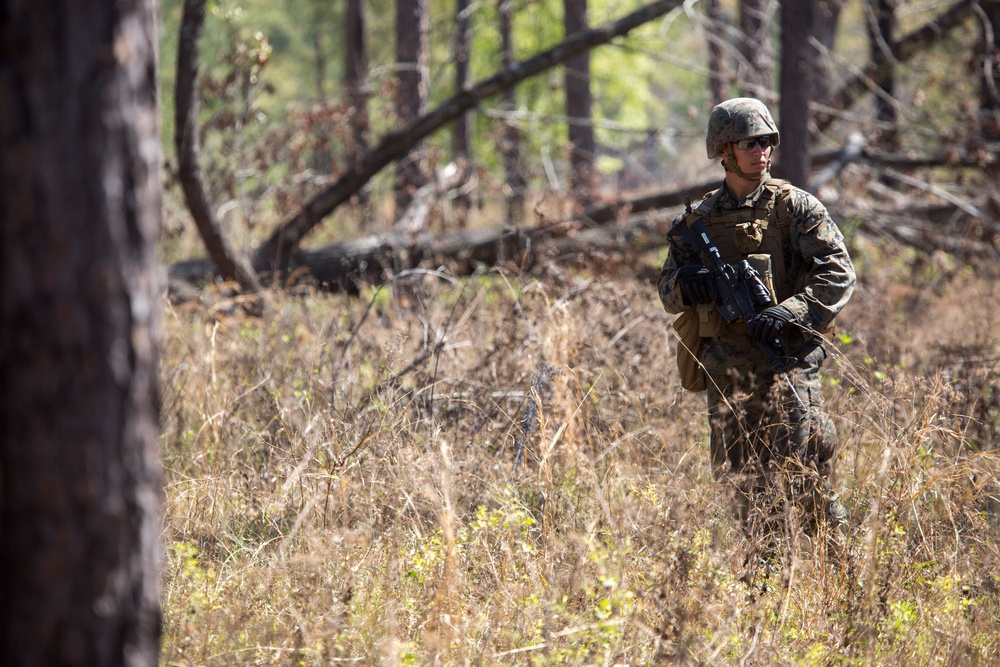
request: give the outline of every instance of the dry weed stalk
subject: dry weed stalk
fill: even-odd
[[[999,655],[998,500],[994,364],[970,365],[972,342],[954,353],[960,334],[946,330],[949,290],[963,290],[962,317],[974,320],[976,358],[997,358],[992,286],[968,280],[945,284],[902,318],[880,288],[863,293],[844,321],[827,374],[829,407],[841,432],[840,487],[852,515],[849,534],[836,546],[792,532],[774,564],[743,581],[742,551],[761,546],[744,542],[721,487],[711,477],[703,402],[678,388],[667,323],[650,285],[622,278],[592,281],[555,269],[534,279],[493,273],[455,282],[424,273],[363,299],[323,295],[276,298],[270,320],[223,317],[191,307],[172,316],[163,356],[163,453],[168,473],[164,537],[166,552],[164,665],[488,664],[989,664]],[[524,446],[523,463],[513,466],[518,443]]]

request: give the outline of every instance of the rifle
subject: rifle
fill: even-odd
[[[732,323],[741,319],[749,326],[756,318],[761,310],[774,305],[770,293],[757,270],[745,259],[738,262],[735,266],[724,261],[717,247],[711,239],[700,218],[696,218],[690,225],[683,221],[675,226],[681,235],[698,253],[703,263],[715,276],[714,293],[716,307],[727,322]],[[779,332],[773,339],[766,341],[754,341],[757,347],[772,368],[775,374],[784,378],[801,409],[805,412],[806,407],[791,381],[788,372],[789,365],[785,353],[785,342]],[[685,203],[688,213],[692,212],[690,197],[685,196]]]

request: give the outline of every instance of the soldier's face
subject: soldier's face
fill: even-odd
[[[733,152],[734,158],[740,170],[747,174],[758,174],[766,170],[769,159],[773,148],[768,144],[765,148],[762,144],[767,142],[763,142],[755,141],[746,149],[741,148],[736,142],[730,144]],[[748,143],[745,141],[739,143]]]

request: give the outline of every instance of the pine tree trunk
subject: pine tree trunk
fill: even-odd
[[[162,305],[157,287],[156,244],[161,227],[160,148],[157,122],[155,4],[151,1],[76,0],[71,3],[7,3],[0,13],[0,214],[3,236],[0,251],[2,308],[0,316],[3,435],[0,446],[0,665],[15,667],[158,665],[160,632],[158,548],[161,483],[158,455],[158,381],[156,339]]]
[[[469,82],[469,53],[470,0],[456,0],[455,42],[454,56],[455,66],[455,92],[465,90]],[[468,165],[472,155],[471,140],[470,113],[466,112],[457,119],[452,129],[452,148],[454,162],[463,165]],[[455,214],[460,227],[464,228],[472,201],[466,191],[462,191],[454,199]]]
[[[775,169],[776,175],[787,179],[797,186],[808,190],[811,164],[809,121],[809,82],[815,50],[809,42],[813,26],[813,0],[785,0],[781,7],[781,50],[780,99],[778,124],[781,134],[779,162]]]
[[[833,52],[839,24],[840,15],[844,4],[844,0],[815,0],[813,7],[813,23],[812,34],[819,45],[819,50],[815,51],[813,56],[810,99],[816,102],[825,102],[830,93],[831,85],[832,60],[827,54]]]
[[[369,119],[368,108],[368,92],[366,87],[367,63],[364,11],[364,0],[346,0],[344,35],[345,54],[344,75],[344,84],[345,94],[349,107],[349,144],[344,148],[348,159],[352,164],[361,160],[368,148]],[[366,227],[370,217],[370,204],[369,189],[367,185],[359,190],[356,196],[358,204],[362,210],[362,227]]]
[[[592,120],[592,97],[590,88],[589,51],[567,60],[564,69],[565,77],[566,113],[569,120],[568,135],[570,146],[570,191],[578,207],[587,208],[593,200],[595,143]],[[565,33],[567,37],[586,30],[588,26],[587,11],[587,0],[564,0]]]
[[[979,91],[980,125],[984,140],[991,142],[1000,141],[1000,51],[997,46],[997,40],[1000,40],[1000,0],[981,0],[981,7],[985,16],[982,34]]]
[[[428,41],[429,33],[428,0],[397,0],[396,31],[397,76],[396,109],[400,127],[404,127],[425,113],[428,101]],[[396,164],[395,197],[397,215],[405,211],[416,191],[427,182],[421,147],[418,145]]]
[[[881,70],[878,77],[874,82],[877,87],[874,97],[874,103],[878,125],[877,143],[883,148],[893,152],[897,148],[896,131],[897,114],[893,97],[895,93],[895,69],[891,64],[892,59],[889,49],[895,38],[895,0],[873,0],[872,4],[873,14],[870,18],[869,27],[870,55],[872,62],[887,63],[887,67]]]
[[[737,69],[737,83],[742,96],[758,98],[768,104],[774,99],[772,82],[774,59],[773,47],[770,32],[773,9],[772,0],[741,0],[739,6],[739,23],[742,39],[739,45],[740,60]]]
[[[504,165],[507,206],[506,213],[506,222],[513,225],[520,224],[524,215],[524,199],[525,181],[521,168],[520,152],[521,140],[518,128],[511,118],[504,116],[500,142],[500,151]],[[514,64],[511,17],[511,0],[498,0],[498,6],[502,69],[507,70]],[[511,86],[504,91],[500,109],[506,114],[513,114],[516,109],[515,87]]]
[[[720,0],[705,0],[705,12],[708,23],[709,92],[712,106],[718,105],[727,98],[725,76],[725,64],[722,46],[723,33],[722,32],[723,20]]]

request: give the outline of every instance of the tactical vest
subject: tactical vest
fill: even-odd
[[[798,291],[800,259],[791,247],[791,215],[786,201],[793,187],[787,180],[771,179],[763,185],[763,191],[754,206],[731,211],[717,210],[716,205],[721,189],[710,194],[699,203],[684,222],[690,225],[697,217],[701,219],[711,239],[719,249],[722,259],[728,263],[735,264],[744,259],[751,259],[751,263],[760,271],[764,268],[755,259],[760,256],[770,257],[769,275],[764,279],[773,290],[778,304]]]
[[[722,188],[706,196],[685,219],[684,223],[689,225],[700,218],[708,234],[718,249],[723,260],[733,265],[746,258],[762,276],[776,303],[780,303],[799,291],[805,278],[801,273],[801,258],[793,251],[791,243],[791,215],[787,201],[793,187],[787,180],[771,179],[764,184],[763,191],[754,205],[731,211],[717,210],[716,205]],[[729,325],[713,305],[698,306],[699,332],[702,337],[732,336],[745,337],[745,325],[741,320]]]

